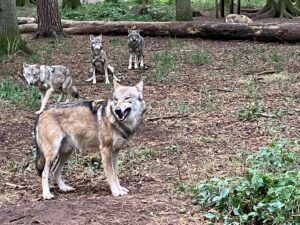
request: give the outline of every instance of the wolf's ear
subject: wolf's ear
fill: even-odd
[[[135,85],[139,92],[142,93],[143,93],[143,87],[144,89],[143,80],[142,80],[137,84]]]
[[[138,29],[136,31],[139,35],[141,31],[142,30]]]
[[[95,38],[93,35],[90,35],[90,41],[93,41]]]
[[[101,34],[97,37],[100,42],[103,40],[103,35]]]
[[[128,29],[128,34],[129,34],[133,31],[131,29]]]
[[[28,67],[28,64],[25,62],[23,62],[23,68]]]
[[[113,80],[114,89],[115,89],[120,86],[122,85],[120,84],[114,79]]]

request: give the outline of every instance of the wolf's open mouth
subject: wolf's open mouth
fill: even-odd
[[[123,113],[121,109],[119,109],[115,110],[115,114],[116,114],[119,120],[125,120],[131,111],[131,108],[127,108]]]

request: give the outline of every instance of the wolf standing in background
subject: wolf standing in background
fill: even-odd
[[[141,69],[144,65],[143,58],[144,57],[143,52],[144,40],[142,36],[140,34],[140,30],[130,30],[129,28],[128,33],[128,38],[129,56],[129,62],[128,69],[132,69],[132,58],[134,55],[134,68],[137,69],[138,69],[138,64],[140,64]]]
[[[38,66],[34,64],[30,65],[24,62],[23,65],[23,75],[29,85],[37,86],[41,92],[41,106],[40,110],[35,113],[40,114],[43,110],[48,102],[49,98],[53,91],[57,91],[61,92],[61,96],[59,97],[58,102],[63,100],[65,93],[67,96],[67,101],[72,97],[78,98],[79,96],[78,92],[75,86],[73,86],[73,81],[68,68],[65,66],[60,65],[48,66],[44,65]]]
[[[113,196],[121,196],[127,194],[128,190],[120,185],[117,175],[117,160],[120,148],[126,144],[133,136],[136,132],[141,123],[146,107],[145,101],[143,99],[143,80],[134,86],[122,86],[114,80],[114,90],[111,99],[102,102],[99,107],[94,101],[80,101],[69,103],[62,103],[51,106],[39,115],[35,128],[35,135],[37,146],[37,153],[36,166],[39,173],[42,177],[43,199],[50,199],[54,197],[50,192],[48,181],[51,163],[58,158],[54,166],[54,176],[59,189],[65,192],[75,190],[64,183],[61,176],[61,172],[64,164],[74,149],[81,149],[79,150],[91,149],[98,150],[100,145],[103,166],[105,174]]]
[[[92,73],[92,77],[91,77],[85,81],[90,82],[91,80],[93,84],[96,84],[96,71],[100,73],[101,75],[105,75],[105,83],[108,84],[110,83],[108,75],[112,75],[115,80],[119,81],[119,80],[114,74],[114,68],[110,65],[108,64],[108,60],[105,52],[103,48],[103,42],[102,33],[100,36],[96,37],[90,34],[91,59],[92,57],[92,70],[91,68]]]
[[[254,22],[248,17],[244,15],[232,14],[228,14],[230,15],[227,15],[225,19],[226,23],[231,23],[246,24]]]

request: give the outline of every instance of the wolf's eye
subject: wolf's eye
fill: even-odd
[[[132,97],[129,96],[125,97],[125,100],[130,100],[131,98]]]
[[[113,101],[117,102],[118,100],[118,98],[117,97],[113,97]]]

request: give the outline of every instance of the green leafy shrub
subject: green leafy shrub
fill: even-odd
[[[297,168],[299,160],[299,156],[295,151],[296,144],[286,139],[271,142],[268,146],[260,148],[257,152],[247,158],[246,162],[247,168],[243,176],[219,178],[215,177],[204,183],[197,185],[192,188],[193,198],[193,203],[199,205],[206,211],[204,215],[211,223],[216,222],[222,222],[227,225],[250,224],[254,225],[258,224],[291,225],[300,223],[300,181],[300,174]]]
[[[72,9],[66,8],[61,10],[61,14],[63,19],[86,20],[101,20],[120,21],[124,20],[145,21],[165,21],[174,20],[175,11],[174,7],[166,6],[155,5],[147,6],[143,9],[138,6],[128,6],[128,4],[123,3],[103,2],[105,3],[89,4],[84,4],[77,9]],[[138,7],[137,10],[134,10],[134,7]]]
[[[251,104],[252,105],[246,107],[244,106],[239,108],[237,113],[238,115],[238,119],[244,122],[247,121],[251,121],[255,120],[261,116],[261,115],[265,110],[264,104],[263,101],[255,101],[255,102]]]

